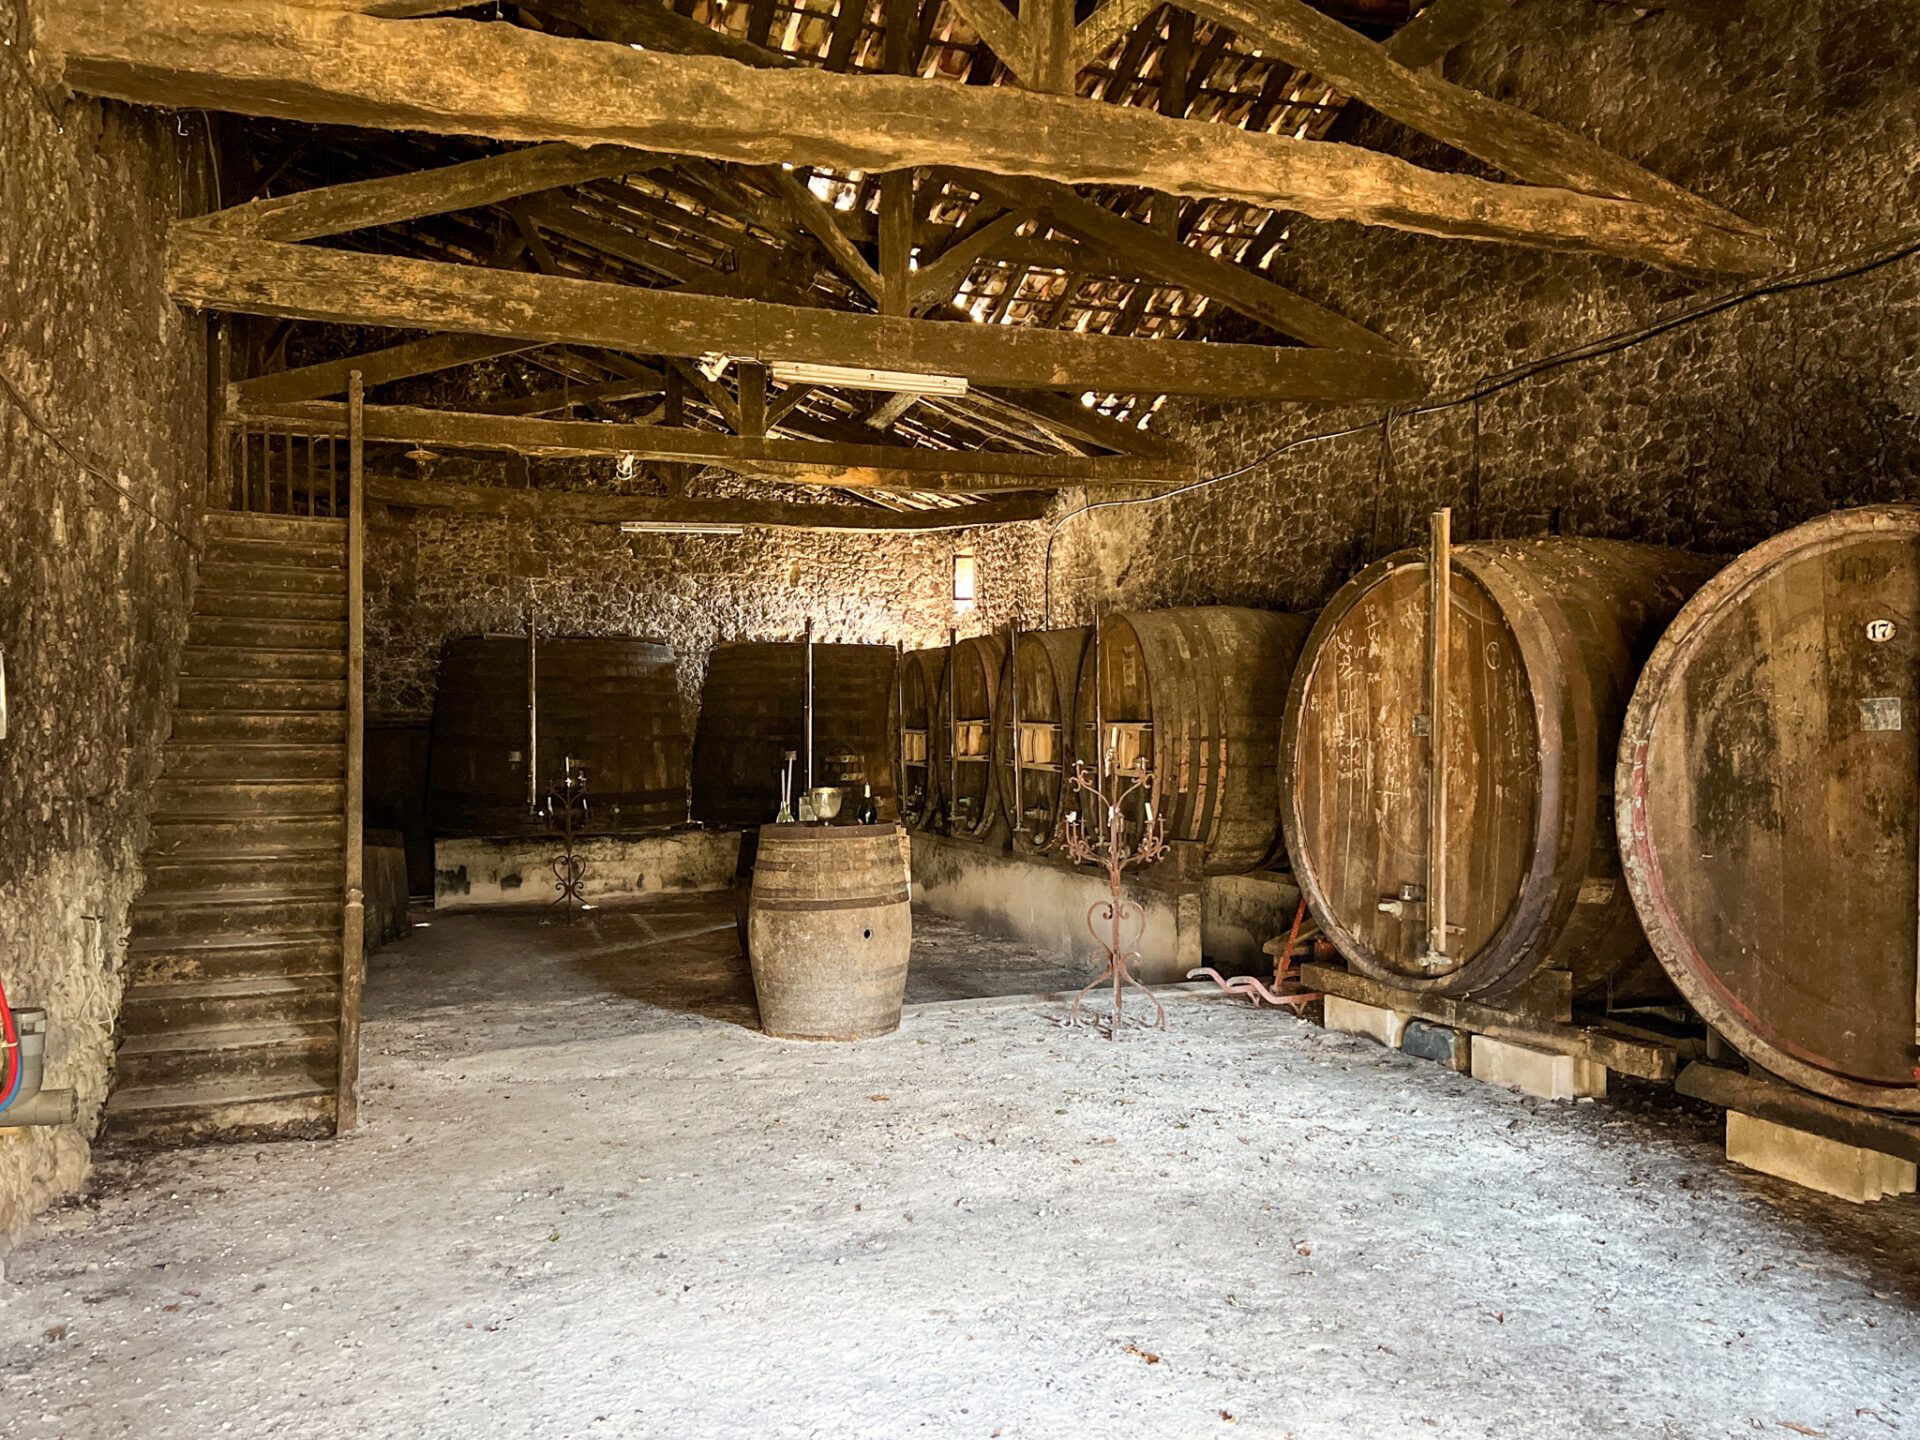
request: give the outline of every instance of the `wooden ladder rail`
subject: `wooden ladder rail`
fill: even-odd
[[[347,504],[347,628],[344,899],[342,937],[336,1133],[345,1133],[357,1125],[360,1021],[365,978],[363,841],[364,715],[364,573],[366,516],[364,458],[364,389],[361,371],[350,373],[348,392],[349,477]]]

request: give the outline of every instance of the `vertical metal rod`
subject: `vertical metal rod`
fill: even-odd
[[[1025,816],[1023,797],[1023,769],[1022,738],[1019,707],[1019,665],[1020,631],[1016,620],[1010,619],[1008,627],[1009,635],[1008,661],[1010,690],[1008,698],[1011,734],[1011,744],[1013,813],[1010,828],[1014,835],[1024,834]]]
[[[806,789],[810,792],[814,787],[814,654],[813,621],[809,616],[805,625],[805,689],[803,714],[804,724],[804,772]]]
[[[228,416],[228,386],[231,368],[230,320],[220,315],[211,322],[213,339],[210,360],[210,446],[211,469],[207,508],[230,509],[233,503],[232,482],[232,424]]]
[[[1102,690],[1102,640],[1103,618],[1096,606],[1093,621],[1093,696],[1092,709],[1093,713],[1096,779],[1099,795],[1105,796],[1107,784],[1106,755]],[[1106,805],[1101,803],[1100,832],[1104,843],[1110,843],[1109,818]]]
[[[307,436],[306,453],[307,517],[312,518],[317,516],[316,503],[316,454],[318,443],[318,436]]]
[[[907,806],[909,793],[907,758],[904,670],[904,643],[897,641],[894,677],[894,706],[896,717],[896,746],[897,764],[895,794],[896,817],[904,823],[908,820]]]
[[[1432,513],[1430,521],[1428,661],[1429,689],[1429,803],[1427,900],[1429,961],[1443,960],[1447,954],[1446,866],[1448,781],[1447,770],[1447,705],[1450,650],[1451,560],[1451,509],[1444,507]]]
[[[364,401],[362,372],[350,372],[348,391],[348,419],[351,504],[347,538],[348,640],[347,645],[345,802],[345,865],[336,1128],[341,1133],[357,1124],[360,1010],[364,984],[363,795],[364,773],[364,602],[365,508],[360,499],[364,469]]]
[[[238,467],[238,492],[236,497],[231,497],[229,503],[238,511],[246,511],[250,480],[249,474],[248,437],[247,427],[243,421],[234,429],[238,439],[239,462]]]
[[[540,805],[537,759],[538,728],[537,615],[533,583],[529,582],[526,625],[527,645],[527,764],[529,813],[537,813]]]
[[[949,783],[947,831],[954,834],[958,803],[957,700],[957,627],[950,627],[947,650],[945,684],[949,759]]]

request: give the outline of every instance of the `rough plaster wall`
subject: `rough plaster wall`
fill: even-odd
[[[117,479],[130,501],[88,476],[0,394],[0,632],[9,701],[9,736],[0,742],[0,971],[13,1004],[45,1005],[51,1015],[47,1084],[78,1087],[83,1108],[80,1128],[0,1130],[0,1250],[35,1210],[81,1181],[110,1070],[130,904],[138,887],[148,788],[157,771],[187,607],[190,563],[186,542],[167,525],[191,532],[186,502],[204,473],[204,326],[166,301],[159,272],[164,228],[184,207],[199,208],[204,133],[179,134],[173,121],[115,106],[44,99],[25,81],[18,38],[0,63],[0,365],[51,429]],[[0,0],[0,36],[19,36],[15,5]]]
[[[662,639],[675,647],[689,728],[711,647],[730,640],[798,640],[809,617],[820,641],[931,644],[943,643],[950,624],[966,635],[1006,622],[1011,586],[988,586],[974,611],[956,616],[951,596],[951,558],[959,550],[975,551],[983,568],[1007,576],[1033,571],[1033,525],[913,537],[752,529],[742,537],[625,535],[614,526],[478,520],[437,511],[392,510],[369,520],[367,711],[379,720],[425,720],[431,713],[440,645],[449,637],[488,632],[523,634],[530,591],[542,634],[619,635]]]
[[[1920,493],[1920,258],[1864,277],[1751,304],[1627,352],[1525,383],[1473,406],[1395,422],[1387,458],[1378,431],[1297,451],[1254,475],[1163,504],[1103,511],[1062,527],[1053,574],[1055,624],[1083,620],[1091,607],[1223,602],[1311,610],[1366,562],[1420,537],[1429,508],[1451,503],[1459,538],[1565,532],[1734,551],[1831,508]],[[1721,24],[1579,0],[1524,0],[1448,60],[1449,78],[1572,127],[1780,233],[1801,263],[1818,262],[1920,224],[1920,8],[1907,0],[1753,0]],[[1736,282],[1691,280],[1620,262],[1301,221],[1273,276],[1408,345],[1429,367],[1436,391],[1657,318]],[[1377,410],[1169,402],[1156,426],[1195,446],[1207,474],[1237,466],[1286,439],[1373,419]],[[1358,138],[1432,166],[1462,168],[1460,157],[1373,119]],[[988,574],[1000,591],[1023,577]]]

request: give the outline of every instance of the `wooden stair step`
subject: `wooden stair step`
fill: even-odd
[[[271,1086],[297,1085],[321,1088],[337,1084],[337,1019],[320,1022],[295,1022],[177,1028],[150,1034],[127,1036],[119,1048],[116,1066],[117,1088],[126,1089],[242,1077]]]
[[[241,896],[343,890],[345,865],[342,849],[335,847],[329,850],[238,858],[195,856],[180,858],[147,855],[144,865],[147,886],[141,898],[196,892]]]
[[[130,950],[128,967],[130,985],[184,983],[205,980],[314,976],[338,977],[342,962],[342,936],[337,932],[315,932],[266,940],[240,938],[218,943]]]
[[[167,819],[226,817],[237,819],[272,816],[287,817],[344,813],[345,787],[341,780],[278,781],[231,781],[164,778],[157,782],[152,796],[155,815]]]
[[[191,1029],[229,1028],[270,1024],[307,1024],[338,1020],[340,1001],[338,981],[330,976],[297,977],[229,977],[135,986],[126,993],[121,1016],[121,1032],[128,1037]]]
[[[177,707],[184,710],[225,710],[255,713],[271,711],[345,711],[346,687],[344,679],[258,679],[182,676],[178,683]]]
[[[195,590],[194,613],[199,616],[273,619],[344,620],[348,601],[343,588],[338,594],[305,594],[294,592],[260,592],[241,588],[209,589],[204,583]]]
[[[344,653],[347,647],[347,627],[344,620],[271,617],[248,617],[196,614],[190,622],[187,644],[194,647],[259,648],[278,650],[316,650]]]
[[[227,565],[279,565],[323,570],[344,566],[346,559],[345,536],[286,537],[269,535],[210,534],[203,556],[203,563]]]
[[[346,672],[347,658],[345,652],[305,649],[286,650],[190,645],[183,650],[182,677],[277,680],[294,679],[343,679]]]
[[[343,710],[244,711],[232,710],[179,710],[174,712],[171,741],[186,744],[240,744],[268,742],[293,745],[322,744],[342,745],[345,738],[345,714]]]
[[[291,1138],[322,1138],[335,1132],[337,1088],[310,1079],[270,1086],[246,1077],[228,1077],[179,1085],[140,1087],[116,1092],[108,1104],[105,1138],[115,1144],[136,1148]]]
[[[148,861],[263,858],[327,851],[344,854],[345,822],[342,814],[268,815],[200,817],[155,817],[145,853]]]
[[[203,891],[149,893],[134,902],[130,946],[176,945],[227,937],[273,938],[287,933],[337,929],[343,924],[344,895],[332,887],[308,893],[237,896]]]
[[[298,540],[332,540],[342,545],[346,543],[346,520],[324,517],[275,516],[235,511],[208,511],[204,517],[208,537]]]
[[[217,743],[185,742],[175,739],[163,747],[163,776],[180,778],[272,780],[330,779],[344,776],[346,759],[344,744],[296,744],[261,741]]]
[[[196,609],[200,593],[208,591],[243,591],[257,593],[289,593],[317,596],[344,596],[346,591],[345,570],[304,566],[230,562],[208,559],[201,562],[196,589]]]

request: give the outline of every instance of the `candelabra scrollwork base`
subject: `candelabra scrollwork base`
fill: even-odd
[[[1077,761],[1067,787],[1076,802],[1059,828],[1061,851],[1076,863],[1098,864],[1106,869],[1110,895],[1089,907],[1086,924],[1094,940],[1106,952],[1106,967],[1074,997],[1065,1023],[1101,1025],[1100,1016],[1081,1017],[1082,1002],[1092,990],[1111,980],[1114,1003],[1103,1028],[1109,1039],[1116,1038],[1123,1023],[1124,996],[1128,985],[1138,989],[1152,1002],[1156,1013],[1155,1028],[1166,1029],[1165,1010],[1157,996],[1129,967],[1140,958],[1137,946],[1146,925],[1143,909],[1125,895],[1123,876],[1127,869],[1152,863],[1166,853],[1164,817],[1154,817],[1150,801],[1152,772],[1145,769],[1125,788],[1110,798],[1082,763]],[[1138,841],[1129,846],[1126,805],[1137,793],[1144,798]],[[1090,830],[1083,816],[1096,805],[1105,822],[1096,831]]]
[[[548,792],[540,813],[549,825],[560,833],[565,848],[551,860],[557,894],[552,905],[566,905],[569,922],[584,904],[585,863],[575,850],[576,829],[585,825],[589,818],[586,771],[574,766],[570,758],[566,762],[562,780]]]

